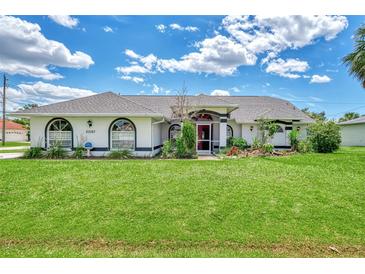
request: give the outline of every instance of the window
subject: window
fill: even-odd
[[[181,131],[181,126],[177,124],[173,124],[175,125],[171,125],[169,129],[169,140],[173,141],[177,140],[176,139],[179,135]]]
[[[278,125],[277,126],[277,133],[283,133],[284,132],[282,127]]]
[[[231,126],[229,125],[227,125],[227,134],[226,132],[227,137],[226,135],[227,139],[234,137],[233,136],[233,130]]]
[[[48,130],[49,142],[49,146],[52,146],[57,144],[63,147],[67,148],[71,148],[72,146],[72,127],[70,123],[67,120],[63,119],[56,119],[49,125]]]
[[[112,124],[111,131],[111,148],[114,149],[125,149],[134,150],[135,148],[135,128],[132,122],[126,119],[120,119],[116,121]]]

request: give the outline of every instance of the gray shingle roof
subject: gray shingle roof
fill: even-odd
[[[339,122],[338,125],[345,125],[360,124],[365,123],[365,116],[361,116],[361,117],[354,119],[342,122]]]
[[[30,114],[36,115],[55,114],[121,114],[155,116],[163,116],[169,119],[173,116],[171,107],[176,104],[176,96],[161,96],[139,95],[119,95],[111,92],[107,92],[91,96],[43,106],[29,110],[17,111],[15,115]],[[275,98],[264,96],[214,96],[201,95],[197,96],[187,96],[188,104],[195,107],[225,107],[232,111],[230,117],[240,123],[252,123],[258,118],[299,120],[306,123],[311,123],[313,120],[293,105],[287,101]]]
[[[143,114],[155,116],[159,114],[147,106],[140,104],[129,99],[128,96],[123,96],[110,92],[107,92],[98,94],[62,102],[47,105],[25,110],[14,112],[14,114],[91,114],[89,113],[96,114],[138,114],[143,115]]]

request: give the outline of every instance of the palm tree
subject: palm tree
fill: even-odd
[[[365,88],[365,25],[363,25],[356,31],[355,38],[355,47],[353,52],[347,55],[343,58],[343,62],[347,65],[349,72],[349,74],[353,76],[362,82],[363,87]]]
[[[358,118],[360,117],[359,113],[353,112],[347,112],[349,113],[345,113],[339,120],[339,122],[342,122]]]

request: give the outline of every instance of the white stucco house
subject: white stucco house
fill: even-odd
[[[342,144],[344,146],[365,146],[365,116],[361,116],[361,117],[351,120],[338,123],[339,127],[340,125]]]
[[[13,116],[30,118],[31,132],[31,146],[40,146],[46,149],[56,142],[60,142],[65,147],[72,149],[86,140],[93,143],[92,154],[96,156],[104,155],[109,151],[115,149],[131,149],[136,156],[149,157],[159,152],[165,140],[174,138],[181,128],[180,120],[174,119],[173,111],[177,101],[175,96],[163,96],[121,95],[111,92],[107,92],[91,96],[43,106],[31,109],[14,112]],[[215,96],[199,95],[197,96],[187,96],[187,109],[190,118],[196,126],[197,138],[197,153],[202,154],[208,154],[216,152],[220,149],[226,147],[227,139],[231,136],[245,138],[250,145],[258,134],[256,119],[267,118],[275,121],[281,126],[271,142],[277,147],[289,147],[288,133],[294,128],[299,130],[304,138],[306,131],[306,126],[314,121],[290,102],[281,99],[264,96]]]

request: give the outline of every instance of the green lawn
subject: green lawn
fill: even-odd
[[[127,160],[123,161],[99,160],[0,160],[0,257],[7,257],[322,257],[365,257],[365,148],[346,148],[332,154],[312,154],[283,157],[249,158],[238,160],[206,161],[190,160]],[[340,253],[333,252],[329,247],[335,247]]]
[[[30,146],[30,142],[5,142],[5,146],[2,145],[2,142],[0,142],[0,148],[3,147],[10,147],[25,146]]]

